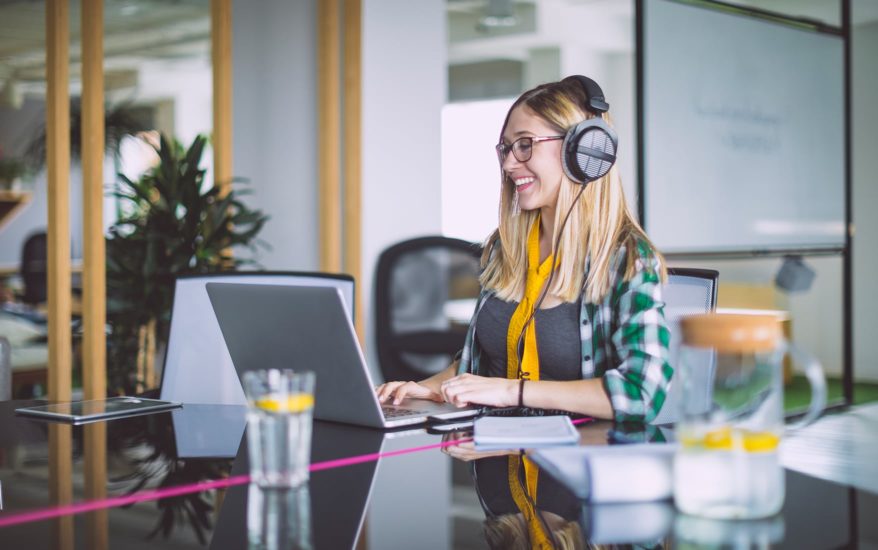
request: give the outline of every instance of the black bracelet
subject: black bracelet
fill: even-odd
[[[520,379],[519,391],[518,400],[518,407],[523,407],[523,391],[525,379]]]

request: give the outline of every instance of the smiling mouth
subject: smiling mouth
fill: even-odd
[[[522,191],[527,188],[531,186],[535,181],[535,177],[521,177],[523,178],[518,178],[513,181],[517,191]]]

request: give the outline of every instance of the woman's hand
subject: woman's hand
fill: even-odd
[[[452,432],[443,436],[443,443],[462,440],[456,443],[448,445],[442,447],[441,452],[463,462],[467,462],[484,458],[508,455],[513,454],[518,454],[519,450],[508,450],[476,451],[472,438],[472,432]]]
[[[401,403],[403,399],[407,397],[411,398],[426,399],[441,403],[444,400],[441,394],[424,385],[411,381],[408,382],[396,381],[384,383],[376,389],[377,397],[380,403],[384,403],[391,399],[393,404],[397,405]]]
[[[463,407],[473,404],[501,407],[509,407],[518,405],[518,394],[520,381],[494,377],[485,377],[469,374],[460,374],[441,383],[440,392],[444,400],[459,407]]]

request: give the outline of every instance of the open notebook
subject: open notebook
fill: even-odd
[[[549,416],[515,417],[487,416],[477,419],[474,424],[474,442],[477,449],[482,450],[515,449],[565,445],[576,445],[579,441],[579,435],[568,416],[561,415]]]

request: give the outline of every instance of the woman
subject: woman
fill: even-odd
[[[660,285],[666,276],[662,258],[633,217],[625,200],[616,167],[594,180],[571,167],[577,158],[568,145],[576,145],[577,132],[582,126],[597,125],[612,133],[604,124],[608,119],[600,88],[588,78],[575,76],[539,86],[522,94],[508,111],[497,147],[502,179],[499,227],[487,240],[482,260],[481,292],[462,352],[448,368],[420,382],[389,381],[377,389],[379,401],[399,403],[405,397],[446,401],[463,407],[470,404],[555,410],[623,421],[651,421],[661,408],[673,371],[668,362],[669,333],[664,319]]]

